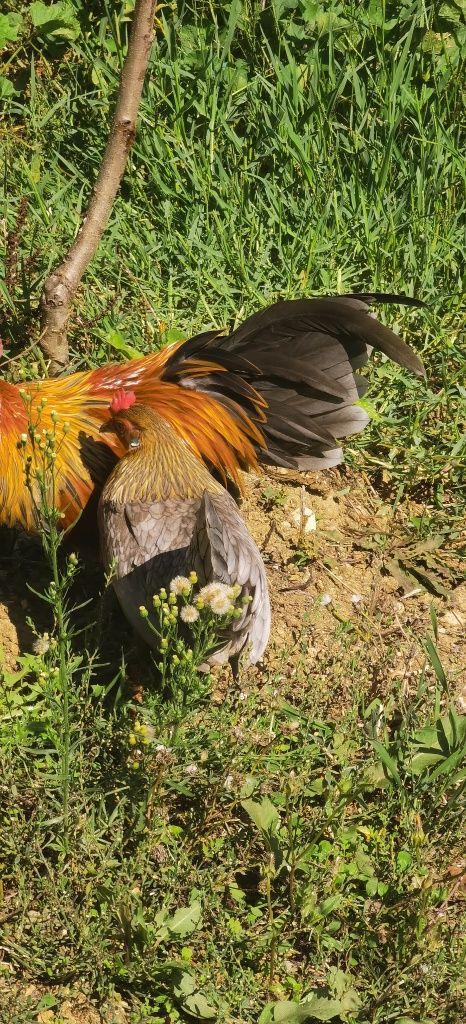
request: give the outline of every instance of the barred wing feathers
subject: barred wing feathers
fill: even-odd
[[[240,583],[243,596],[251,596],[251,603],[245,606],[242,616],[222,632],[220,646],[208,661],[221,663],[238,654],[250,644],[250,662],[256,662],[264,652],[270,630],[270,608],[264,567],[258,550],[237,512],[235,504],[227,493],[210,495],[205,490],[199,499],[183,501],[178,499],[159,502],[130,502],[119,508],[103,497],[99,512],[103,559],[108,568],[113,564],[115,576],[112,582],[124,613],[137,633],[151,646],[156,646],[156,640],[146,620],[139,615],[139,606],[144,605],[151,613],[153,596],[163,586],[168,589],[171,579],[178,575],[185,575],[195,568],[201,586],[214,581],[229,584]]]
[[[250,597],[252,601],[244,607],[242,618],[234,620],[229,630],[229,644],[221,651],[231,657],[239,654],[242,649],[250,645],[249,660],[253,664],[262,657],[270,635],[271,615],[269,597],[264,565],[259,551],[241,518],[234,502],[226,492],[212,494],[204,491],[198,513],[196,526],[188,555],[188,567],[193,568],[204,582],[216,581],[231,585],[236,583],[242,587],[242,597]]]

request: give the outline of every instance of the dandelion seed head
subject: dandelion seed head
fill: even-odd
[[[49,650],[50,646],[50,639],[48,633],[45,633],[41,636],[37,637],[33,643],[33,650],[36,655],[43,655]]]
[[[171,580],[170,585],[170,589],[171,593],[177,596],[182,595],[184,590],[190,590],[191,586],[191,582],[187,577],[183,576],[177,576]]]
[[[194,623],[199,617],[199,612],[195,606],[189,604],[181,609],[180,613],[180,617],[182,621],[188,624]]]
[[[210,599],[210,608],[215,615],[221,616],[227,614],[232,610],[232,604],[227,594],[220,594]]]

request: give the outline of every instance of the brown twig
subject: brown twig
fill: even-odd
[[[73,301],[82,277],[97,249],[101,237],[106,227],[114,199],[120,184],[135,135],[137,116],[153,35],[155,0],[137,0],[135,8],[127,56],[122,72],[115,113],[102,163],[79,231],[62,263],[46,278],[41,299],[41,330],[40,345],[49,364],[49,371],[53,375],[61,371],[68,361],[67,327]]]

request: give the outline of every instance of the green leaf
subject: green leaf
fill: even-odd
[[[269,834],[274,831],[279,823],[280,819],[279,813],[277,809],[268,797],[263,797],[260,802],[250,799],[241,801],[241,805],[256,826],[261,832]]]
[[[368,879],[366,886],[366,891],[368,896],[373,897],[377,894],[378,890],[378,882],[377,877],[373,876]]]
[[[446,686],[447,682],[446,676],[442,665],[435,645],[431,638],[427,637],[425,644],[425,649],[437,677],[442,686]]]
[[[200,1019],[215,1019],[217,1015],[216,1009],[210,1005],[204,995],[197,990],[195,979],[188,971],[182,971],[178,976],[173,990],[176,998],[181,1004],[185,1012],[190,1016]]]
[[[181,331],[177,328],[169,328],[166,332],[164,336],[164,341],[168,344],[170,344],[178,341],[182,341],[186,339],[186,332]]]
[[[400,850],[397,855],[396,859],[396,863],[397,867],[400,872],[405,872],[410,866],[412,862],[412,856],[408,851],[404,850]]]
[[[340,1000],[329,999],[315,996],[311,996],[310,998],[300,1004],[289,1001],[280,1001],[274,1004],[273,1009],[273,1015],[270,1019],[274,1022],[287,1022],[287,1024],[299,1024],[303,1021],[313,1020],[322,1021],[329,1021],[341,1015],[342,1009],[342,1005]]]
[[[372,738],[371,741],[375,750],[388,774],[400,787],[401,785],[401,780],[398,772],[397,765],[381,742]]]
[[[182,1002],[183,1009],[188,1015],[198,1019],[211,1020],[217,1018],[217,1011],[207,1000],[205,996],[200,992],[196,992],[191,995],[187,996]]]
[[[9,79],[2,75],[0,75],[0,100],[8,98],[14,94],[16,90],[15,90],[13,85]]]
[[[38,0],[31,5],[29,12],[34,27],[38,30],[40,37],[49,36],[71,40],[76,39],[80,33],[80,27],[74,13],[73,8],[64,2],[47,5]]]
[[[129,345],[125,340],[124,336],[116,329],[111,328],[105,331],[100,331],[96,332],[109,346],[119,352],[127,358],[136,358],[141,356],[141,352]]]
[[[408,762],[409,769],[413,775],[420,775],[427,769],[438,763],[443,757],[443,756],[439,751],[438,753],[416,753]]]
[[[366,852],[360,848],[356,851],[354,859],[360,874],[366,877],[373,877],[375,873],[373,865],[370,858]]]
[[[188,907],[179,908],[172,917],[167,919],[165,923],[170,932],[179,936],[184,936],[189,934],[194,931],[199,924],[201,917],[201,905],[199,901],[195,901]]]
[[[8,43],[16,41],[22,25],[22,19],[21,14],[10,13],[6,14],[0,14],[0,50],[4,48]]]

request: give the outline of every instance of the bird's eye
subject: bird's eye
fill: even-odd
[[[135,449],[139,448],[140,444],[140,440],[139,436],[132,436],[129,441],[129,443],[128,447],[131,449]]]

